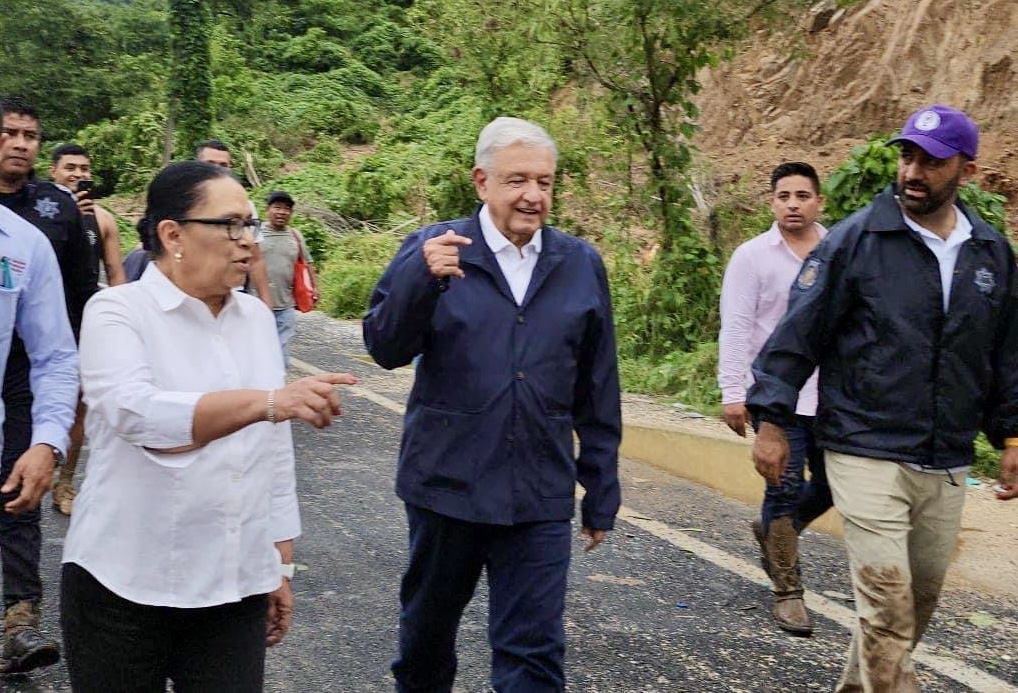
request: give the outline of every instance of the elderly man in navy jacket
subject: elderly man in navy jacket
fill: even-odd
[[[563,617],[576,481],[583,485],[582,524],[588,550],[602,543],[621,503],[616,461],[621,427],[616,351],[608,285],[601,258],[590,245],[544,224],[551,209],[557,154],[555,144],[542,128],[525,120],[501,117],[488,124],[479,135],[472,176],[482,206],[471,217],[422,228],[408,237],[375,288],[364,324],[365,343],[375,360],[386,369],[406,365],[420,353],[417,377],[407,408],[396,485],[397,494],[407,505],[410,563],[402,582],[399,653],[392,667],[399,691],[450,691],[456,671],[455,638],[460,618],[485,568],[490,590],[489,637],[492,648],[492,687],[499,692],[562,691],[565,685]],[[574,453],[573,432],[579,438],[579,453]]]

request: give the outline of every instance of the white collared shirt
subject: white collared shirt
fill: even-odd
[[[270,390],[283,387],[285,376],[274,320],[261,300],[233,291],[217,317],[201,301],[183,293],[151,262],[139,281],[96,293],[85,308],[80,345],[83,394],[87,405],[86,432],[91,450],[84,480],[65,541],[63,561],[77,563],[115,594],[136,603],[184,608],[213,606],[276,590],[280,584],[279,556],[273,544],[300,534],[290,423],[255,423],[192,452],[169,454],[157,451],[191,444],[194,408],[204,393],[247,388]]]
[[[486,203],[479,212],[479,219],[482,233],[486,243],[493,253],[506,280],[517,304],[521,305],[525,297],[537,260],[542,248],[542,229],[538,229],[527,244],[520,250],[495,227]]]
[[[905,224],[918,233],[926,245],[937,258],[941,276],[944,313],[948,311],[951,287],[954,271],[962,244],[971,238],[972,224],[958,207],[954,206],[956,222],[954,227],[946,239],[942,238],[914,221],[903,213]]]

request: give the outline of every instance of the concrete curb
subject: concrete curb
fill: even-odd
[[[763,499],[764,482],[753,466],[750,456],[750,442],[737,438],[729,439],[701,433],[633,423],[624,423],[620,455],[649,464],[681,478],[712,488],[725,496],[758,507]],[[832,509],[810,524],[810,529],[825,532],[839,537],[843,536],[840,519],[835,510]]]

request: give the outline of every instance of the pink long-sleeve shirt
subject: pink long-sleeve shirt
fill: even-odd
[[[775,221],[767,232],[740,245],[732,255],[724,274],[720,301],[721,329],[719,337],[719,358],[718,379],[724,405],[745,402],[747,388],[752,384],[751,364],[787,310],[789,291],[801,268],[803,262],[786,243]],[[800,391],[796,411],[799,415],[814,416],[817,408],[817,371],[814,372]],[[827,234],[827,230],[817,223],[818,234],[821,239]]]

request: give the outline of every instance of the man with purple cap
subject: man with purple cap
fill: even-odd
[[[979,130],[964,112],[936,104],[914,113],[891,143],[900,146],[897,180],[869,204],[836,226],[806,260],[791,289],[788,311],[753,365],[754,384],[747,396],[747,407],[760,423],[752,454],[758,471],[768,478],[779,479],[789,456],[783,427],[794,419],[797,394],[816,366],[820,370],[820,390],[814,436],[824,452],[828,481],[845,531],[858,619],[838,691],[919,691],[911,654],[931,619],[959,530],[967,473],[974,457],[973,439],[981,429],[1002,453],[998,499],[1018,497],[1018,273],[1014,255],[1006,238],[958,201],[958,189],[975,174]]]

